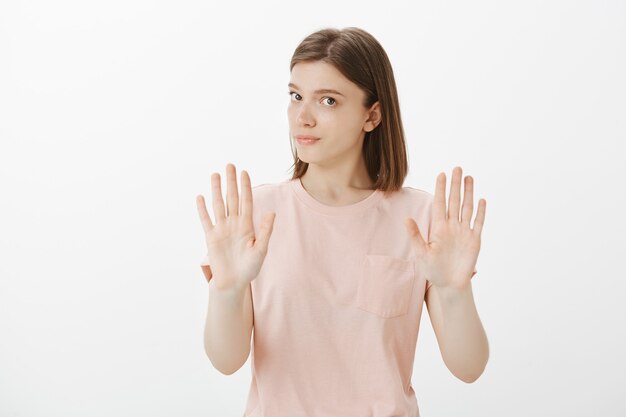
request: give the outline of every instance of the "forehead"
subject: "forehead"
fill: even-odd
[[[362,94],[360,88],[349,80],[338,70],[333,65],[320,61],[313,62],[301,62],[296,64],[291,71],[290,83],[292,83],[302,90],[311,92],[321,89],[332,89],[337,90],[346,96],[351,95],[358,95]]]

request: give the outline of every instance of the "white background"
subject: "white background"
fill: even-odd
[[[66,1],[4,1],[0,10],[0,416],[242,416],[249,387],[250,361],[234,375],[224,376],[212,367],[203,350],[203,331],[209,291],[198,264],[205,253],[203,232],[197,215],[195,197],[201,193],[210,202],[210,174],[224,171],[228,161],[249,171],[253,185],[278,182],[290,177],[291,156],[287,124],[289,62],[294,49],[307,34],[325,27],[359,26],[374,35],[386,50],[394,67],[409,150],[410,174],[404,185],[434,192],[436,174],[444,171],[449,179],[456,164],[475,179],[475,200],[487,199],[486,219],[473,287],[477,307],[489,339],[491,354],[485,373],[472,385],[456,379],[444,366],[425,307],[412,378],[422,416],[625,416],[623,377],[626,373],[624,180],[623,163],[626,134],[626,3],[619,1],[500,1],[410,2],[320,1],[303,3],[116,0],[104,2]]]

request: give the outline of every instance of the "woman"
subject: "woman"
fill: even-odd
[[[369,33],[357,28],[319,30],[303,40],[292,57],[288,115],[294,162],[293,178],[277,184],[262,184],[253,188],[246,170],[241,172],[241,205],[237,191],[236,170],[232,164],[227,165],[227,208],[223,203],[219,173],[212,174],[213,207],[216,223],[212,224],[202,195],[196,199],[209,253],[201,265],[209,284],[209,304],[205,332],[205,350],[213,365],[224,374],[232,374],[245,363],[250,353],[252,328],[252,379],[245,415],[259,417],[304,416],[420,416],[411,378],[422,304],[426,303],[445,364],[461,381],[472,382],[480,376],[488,360],[488,342],[473,301],[470,279],[475,275],[486,202],[481,198],[473,228],[469,226],[473,210],[473,178],[466,176],[463,210],[459,219],[461,167],[454,168],[447,213],[445,200],[446,174],[437,176],[435,195],[402,185],[407,172],[406,150],[393,72],[384,49]]]

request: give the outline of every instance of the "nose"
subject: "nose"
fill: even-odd
[[[315,124],[314,118],[312,114],[309,109],[308,105],[302,102],[299,107],[296,111],[297,112],[296,117],[296,123],[299,125],[310,126],[314,126]]]

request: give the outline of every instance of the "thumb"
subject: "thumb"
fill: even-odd
[[[412,244],[420,249],[422,249],[426,244],[424,240],[417,224],[412,218],[407,218],[405,221],[405,226],[411,240]]]
[[[274,211],[265,215],[259,228],[259,232],[257,237],[256,242],[261,250],[266,251],[269,243],[269,241],[273,228],[274,221],[276,214]]]

